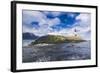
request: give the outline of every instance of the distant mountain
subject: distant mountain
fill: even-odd
[[[33,42],[32,41],[31,45],[44,43],[48,44],[52,44],[63,43],[75,42],[75,43],[84,41],[86,41],[81,38],[82,37],[76,36],[67,36],[67,37],[56,35],[45,35],[47,36],[43,36],[39,38]]]
[[[37,36],[32,33],[26,32],[27,33],[23,33],[23,38],[24,40],[27,39],[25,40],[30,39],[37,39],[39,37]]]

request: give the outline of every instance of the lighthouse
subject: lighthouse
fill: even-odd
[[[77,35],[77,31],[78,30],[74,29],[75,34],[75,38]]]

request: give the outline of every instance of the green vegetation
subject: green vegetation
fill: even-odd
[[[64,43],[66,43],[69,42],[67,43],[71,42],[76,43],[86,41],[80,38],[82,37],[76,36],[70,36],[66,37],[57,35],[48,35],[46,36],[41,37],[36,40],[34,41],[36,42],[32,42],[31,45],[40,44],[40,43],[53,44]]]

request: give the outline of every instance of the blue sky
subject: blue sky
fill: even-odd
[[[30,32],[36,34],[34,35],[42,36],[50,34],[55,35],[61,35],[65,36],[72,35],[75,33],[74,30],[77,29],[77,34],[78,34],[84,38],[87,39],[91,38],[90,37],[91,31],[90,29],[91,25],[90,27],[91,22],[90,24],[91,20],[90,21],[91,17],[89,13],[85,13],[73,12],[63,12],[47,11],[35,11],[27,10],[23,10],[22,16],[23,28],[23,32]]]

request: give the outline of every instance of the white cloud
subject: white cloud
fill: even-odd
[[[40,25],[39,29],[33,29],[33,33],[36,35],[41,36],[46,35],[53,30],[46,24],[41,26]]]
[[[79,19],[85,22],[88,22],[86,21],[90,20],[90,14],[88,13],[81,13],[80,15],[76,17],[77,21]]]
[[[48,11],[44,11],[46,12],[42,12],[47,15],[53,15],[51,16],[56,17],[60,15],[62,13],[60,12],[54,11],[56,12]]]
[[[44,20],[42,19],[47,19],[45,15],[42,13],[38,11],[23,11],[23,22],[26,22],[24,23],[29,24],[33,21],[42,22]]]
[[[32,30],[33,32],[33,28],[28,28],[27,26],[23,25],[22,29],[23,27],[23,32],[29,32],[33,33]]]
[[[51,26],[56,25],[60,23],[60,19],[56,17],[57,18],[52,19],[48,19],[47,22],[48,25]]]
[[[54,30],[50,27],[52,26],[60,23],[60,19],[56,17],[57,18],[52,19],[48,19],[44,13],[39,11],[24,11],[23,14],[23,32],[31,32],[35,34],[40,36],[45,35],[53,31]],[[36,27],[27,27],[33,24],[30,24],[34,21],[35,21],[39,23],[39,28],[37,29],[34,28]]]
[[[75,24],[81,27],[90,27],[91,22],[90,24],[91,21],[91,14],[87,13],[83,13],[76,17],[77,18],[75,19],[80,21],[77,23]]]

